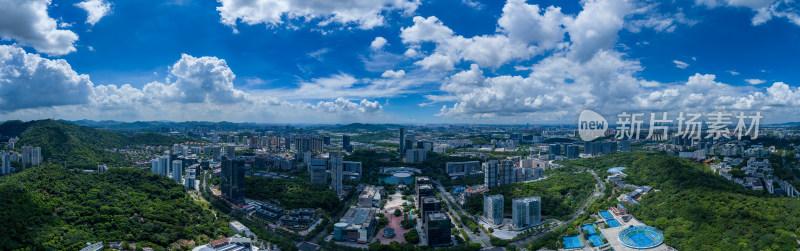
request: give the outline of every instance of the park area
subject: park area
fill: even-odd
[[[383,244],[388,244],[394,241],[401,243],[406,243],[405,239],[403,235],[412,229],[405,229],[400,225],[403,220],[403,215],[397,216],[393,214],[396,209],[403,210],[402,205],[407,202],[403,198],[402,200],[402,196],[399,192],[389,196],[389,200],[385,206],[386,210],[380,211],[390,220],[386,227],[379,230],[375,238]],[[394,230],[394,236],[391,238],[387,238],[383,236],[385,228],[391,228]]]

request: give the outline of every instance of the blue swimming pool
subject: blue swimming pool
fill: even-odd
[[[607,211],[601,211],[600,214],[603,217],[601,218],[608,219],[613,219],[613,216]]]
[[[609,226],[609,227],[613,228],[614,227],[618,227],[622,225],[617,221],[614,219],[609,219],[611,220],[607,220],[606,222]]]

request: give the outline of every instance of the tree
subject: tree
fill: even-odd
[[[384,226],[388,224],[389,223],[389,219],[387,217],[383,216],[381,217],[379,217],[378,221],[378,225]]]
[[[395,209],[394,212],[394,216],[401,216],[402,214],[401,210],[397,209]]]
[[[414,228],[415,224],[415,221],[413,220],[407,219],[403,219],[405,220],[401,221],[401,226],[405,229],[409,229]]]
[[[413,229],[408,232],[404,234],[404,237],[407,242],[412,244],[416,244],[420,241],[418,233],[416,229]]]

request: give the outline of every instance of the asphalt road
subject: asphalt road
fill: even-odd
[[[554,229],[564,225],[572,223],[576,219],[585,213],[585,208],[598,198],[604,194],[605,188],[605,184],[596,173],[592,170],[588,170],[589,173],[593,175],[597,182],[594,193],[588,198],[576,213],[574,213],[570,219],[564,222],[560,222],[551,228],[540,233],[521,240],[509,243],[510,244],[519,247],[523,246],[525,244],[535,240],[539,238],[548,233]]]
[[[443,187],[440,182],[434,181],[440,192],[444,196],[447,201],[450,208],[461,214],[469,216],[469,214],[463,210],[450,193],[447,192]],[[483,230],[479,228],[477,235],[467,228],[463,228],[464,230],[470,238],[472,242],[479,243],[484,247],[491,246],[490,242],[490,238]],[[457,220],[461,222],[460,215],[453,215]]]

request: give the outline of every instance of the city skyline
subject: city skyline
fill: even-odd
[[[268,7],[277,0],[255,1],[250,5],[231,0],[198,2],[186,1],[62,1],[36,0],[0,5],[0,13],[16,22],[0,22],[0,120],[46,118],[133,121],[223,121],[283,124],[347,124],[353,122],[418,124],[572,124],[582,109],[592,109],[607,115],[627,111],[763,111],[765,124],[800,121],[800,77],[794,75],[793,59],[800,54],[797,32],[800,26],[796,3],[780,1],[688,1],[668,3],[610,0],[572,2],[515,0],[491,2],[460,0],[431,2],[402,0],[390,1],[346,1],[336,5],[286,3],[279,8]]]

